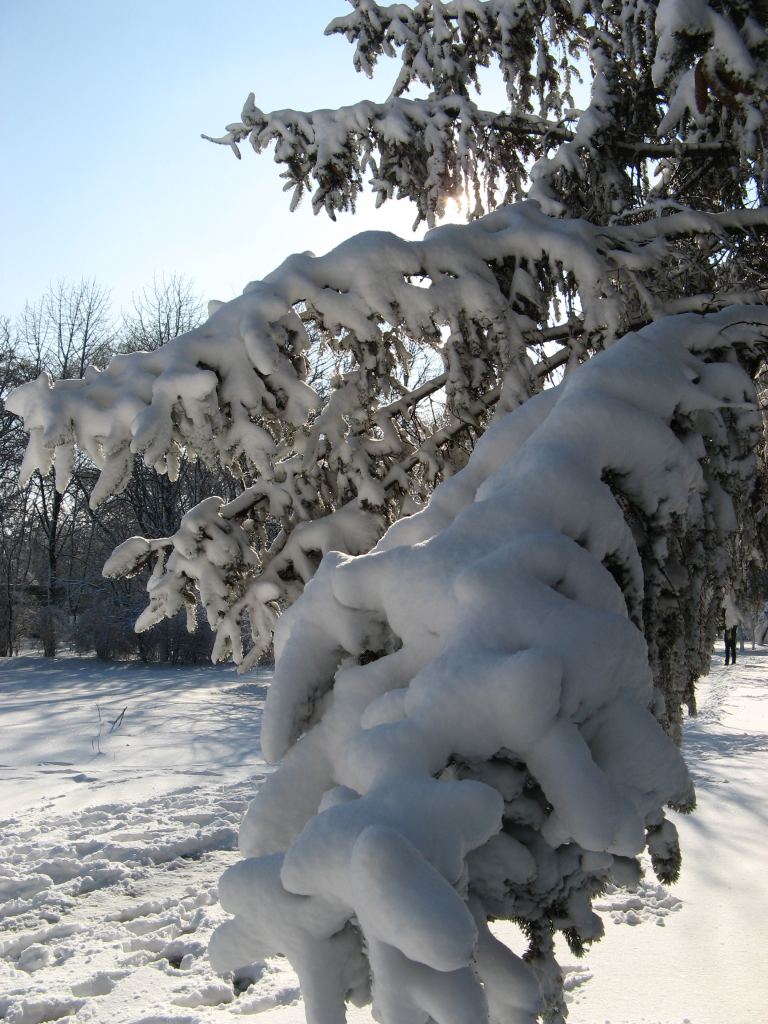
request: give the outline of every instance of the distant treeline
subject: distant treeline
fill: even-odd
[[[31,643],[52,657],[65,646],[108,659],[138,658],[145,661],[198,662],[210,657],[212,635],[205,622],[188,634],[184,616],[166,620],[141,635],[134,632],[133,623],[146,603],[145,578],[117,581],[103,579],[101,569],[112,549],[129,535],[164,536],[174,533],[184,512],[210,493],[232,498],[238,490],[230,476],[183,457],[175,482],[147,467],[137,456],[129,487],[93,512],[87,500],[97,472],[86,459],[78,455],[72,479],[62,495],[55,490],[53,477],[35,472],[26,483],[19,483],[27,437],[18,419],[5,411],[4,400],[11,389],[46,372],[53,378],[81,377],[87,366],[103,367],[115,353],[155,349],[203,321],[206,308],[188,280],[175,276],[152,282],[127,313],[113,314],[108,291],[92,281],[57,284],[16,318],[0,317],[0,656],[12,656]]]

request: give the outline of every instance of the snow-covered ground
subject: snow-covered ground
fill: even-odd
[[[259,756],[259,729],[266,676],[254,674],[245,682],[229,669],[110,666],[88,659],[22,659],[0,662],[0,1017],[12,1024],[36,1024],[57,1019],[115,1024],[204,1024],[250,1017],[262,1024],[299,1024],[304,1019],[294,974],[278,959],[235,979],[217,979],[207,964],[205,949],[211,930],[224,918],[216,903],[216,885],[223,868],[234,861],[237,826],[245,805],[268,769]],[[578,962],[563,948],[572,1024],[759,1024],[768,1020],[768,974],[764,965],[768,934],[768,866],[765,855],[768,801],[768,649],[761,648],[727,669],[716,651],[711,675],[700,687],[700,715],[686,725],[687,757],[698,785],[699,807],[695,815],[678,819],[685,861],[680,882],[667,890],[647,875],[638,892],[613,891],[600,901],[607,937]],[[350,1009],[350,1022],[370,1022],[368,1012]],[[520,948],[509,926],[501,930]]]

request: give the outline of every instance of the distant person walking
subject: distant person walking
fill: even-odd
[[[724,631],[725,647],[725,666],[730,663],[735,664],[736,656],[737,626],[726,627]]]

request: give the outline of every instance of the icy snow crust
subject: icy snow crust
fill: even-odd
[[[262,1024],[305,1024],[296,976],[282,957],[256,963],[232,978],[215,978],[205,950],[212,929],[225,919],[215,891],[219,874],[235,860],[236,827],[244,805],[266,767],[255,759],[253,745],[261,721],[261,691],[255,682],[236,687],[230,668],[205,669],[109,666],[92,659],[1,659],[0,749],[5,766],[0,768],[0,1015],[6,1024],[33,1024],[62,1017],[80,1024],[222,1024],[251,1019]],[[593,905],[605,922],[607,937],[579,960],[561,947],[565,994],[572,1024],[637,1024],[641,1018],[661,1024],[723,1024],[764,1024],[768,985],[763,968],[768,924],[755,910],[768,900],[764,863],[764,806],[768,764],[767,647],[740,657],[736,666],[724,667],[720,643],[709,675],[699,689],[699,715],[685,723],[685,751],[700,796],[696,814],[678,820],[687,860],[680,881],[671,890],[648,877],[633,892],[612,886]],[[104,741],[105,756],[95,756],[90,743],[97,699],[118,710],[129,703],[123,728]],[[500,922],[493,926],[496,936],[515,944],[516,925]],[[356,1024],[373,1024],[367,1009],[349,1008],[347,1017]],[[211,723],[217,723],[220,743],[209,743]]]
[[[371,553],[356,558],[328,554],[302,597],[278,623],[277,669],[267,702],[261,742],[268,759],[285,758],[251,804],[239,836],[244,860],[222,877],[221,902],[235,917],[215,931],[209,952],[219,970],[237,968],[270,952],[287,953],[299,976],[310,1024],[337,1024],[345,1019],[344,998],[365,1002],[372,975],[374,1011],[383,1024],[525,1024],[542,1012],[561,1020],[560,973],[552,952],[552,930],[561,929],[576,948],[603,932],[590,900],[610,880],[636,880],[645,843],[662,877],[674,877],[678,858],[675,828],[663,815],[664,805],[691,808],[694,792],[680,753],[660,724],[666,713],[664,696],[654,687],[649,651],[641,631],[648,590],[669,556],[663,545],[696,536],[687,570],[691,594],[702,602],[701,573],[722,570],[716,554],[736,522],[734,507],[749,492],[753,445],[761,429],[751,379],[735,358],[766,342],[766,307],[740,307],[717,314],[669,318],[628,336],[549,391],[492,424],[463,472],[439,487],[426,510],[395,525]],[[519,959],[488,932],[487,917],[509,917],[522,922],[532,945],[528,962]],[[691,647],[712,642],[700,634],[685,638]]]

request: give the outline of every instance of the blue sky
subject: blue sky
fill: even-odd
[[[13,316],[45,292],[51,282],[93,277],[112,292],[115,308],[128,304],[155,276],[175,272],[192,278],[203,297],[226,299],[240,292],[249,280],[264,276],[293,251],[323,252],[357,230],[378,226],[408,234],[414,213],[406,204],[388,204],[376,215],[369,209],[332,225],[323,214],[315,218],[307,204],[291,216],[271,154],[256,156],[247,149],[239,163],[228,150],[200,140],[200,133],[220,134],[226,123],[238,119],[243,100],[252,89],[261,108],[338,106],[364,97],[384,99],[393,75],[386,66],[372,83],[353,71],[351,46],[339,37],[325,38],[322,31],[330,19],[349,10],[343,0],[295,0],[286,4],[257,0],[0,0],[0,122],[3,156],[0,162],[0,216],[2,220],[3,258],[0,276],[0,312]]]

